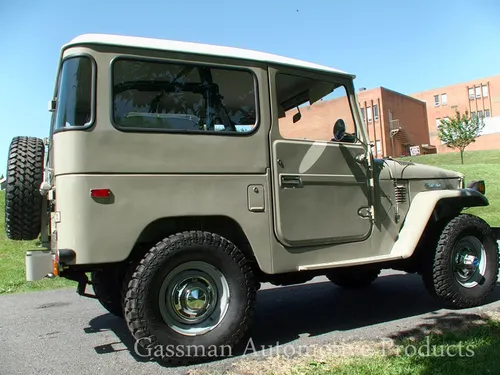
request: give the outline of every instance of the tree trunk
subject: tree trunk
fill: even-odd
[[[464,160],[463,155],[464,153],[464,149],[460,149],[461,163],[462,164],[464,164]]]

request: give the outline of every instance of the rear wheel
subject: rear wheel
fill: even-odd
[[[144,351],[140,354],[153,357],[171,363],[194,363],[205,359],[230,355],[233,348],[241,339],[249,327],[253,313],[256,287],[252,270],[242,252],[226,239],[215,234],[197,231],[178,234],[169,237],[159,243],[148,252],[137,267],[129,284],[125,299],[125,316],[129,329]]]
[[[485,221],[473,215],[461,214],[450,221],[441,233],[437,246],[430,263],[423,274],[424,282],[431,295],[453,308],[468,308],[483,304],[497,282],[499,263],[498,245],[491,229]]]
[[[7,237],[12,240],[34,240],[39,236],[41,229],[42,201],[43,197],[40,193],[40,186],[43,180],[44,144],[41,139],[32,137],[15,137],[12,141],[9,148],[5,193],[5,226]]]
[[[350,289],[358,289],[365,288],[371,285],[378,277],[380,273],[380,269],[360,269],[353,267],[346,268],[336,269],[331,271],[326,275],[329,280],[338,286],[343,288]]]

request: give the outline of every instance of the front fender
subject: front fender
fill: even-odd
[[[485,195],[475,189],[469,188],[465,188],[463,189],[451,190],[451,192],[458,192],[458,197],[454,195],[450,197],[445,197],[441,199],[445,200],[451,200],[462,206],[462,208],[467,207],[489,206],[489,202]]]
[[[463,208],[468,207],[485,206],[489,205],[487,198],[479,192],[469,188],[463,189],[426,191],[417,194],[412,200],[402,228],[400,231],[391,251],[391,257],[402,258],[409,258],[413,253],[418,244],[430,218],[435,212],[437,208],[444,210],[450,210],[459,213]]]

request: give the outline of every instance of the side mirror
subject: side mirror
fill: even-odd
[[[293,117],[293,123],[294,123],[298,122],[301,118],[301,114],[300,109],[301,108],[297,107],[298,113],[296,113]]]
[[[336,141],[340,141],[344,138],[346,131],[346,127],[345,123],[342,119],[338,119],[334,125],[333,130],[333,139]]]
[[[49,101],[48,106],[48,111],[52,113],[53,111],[54,113],[56,109],[57,101],[54,99],[53,99]]]

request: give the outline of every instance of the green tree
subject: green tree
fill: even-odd
[[[454,117],[444,120],[446,119],[441,120],[438,126],[438,135],[441,141],[449,147],[453,149],[457,149],[460,151],[461,161],[462,165],[464,162],[464,158],[463,156],[465,148],[475,141],[479,136],[484,127],[483,118],[471,117],[467,110],[462,114],[457,110]]]

